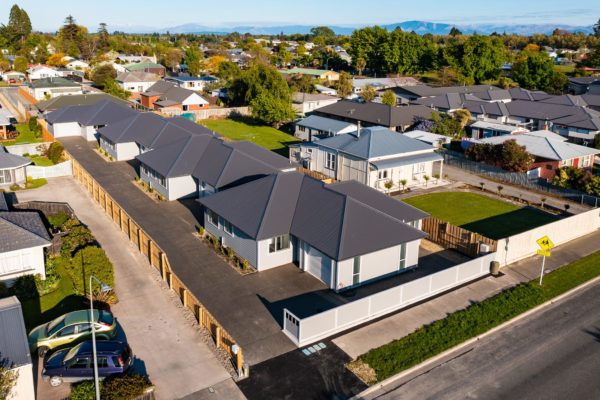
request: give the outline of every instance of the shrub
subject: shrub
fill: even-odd
[[[93,380],[87,380],[76,384],[72,386],[71,392],[69,398],[71,400],[95,400],[95,386]],[[102,391],[102,383],[100,383],[101,389]]]
[[[32,275],[25,275],[17,278],[14,284],[11,288],[11,290],[15,296],[17,296],[21,301],[38,297],[39,295],[37,289],[35,277]]]
[[[123,374],[109,377],[103,383],[101,390],[101,397],[105,400],[132,400],[144,394],[145,390],[151,387],[152,385],[148,378],[140,375],[132,374]]]
[[[59,213],[47,216],[48,221],[52,227],[53,229],[57,230],[62,228],[65,223],[69,220],[69,216],[65,213],[63,212],[59,212]]]
[[[228,258],[232,258],[233,256],[233,251],[231,247],[227,247],[226,252],[226,254]]]
[[[59,163],[62,157],[62,155],[64,150],[64,146],[59,142],[53,142],[49,147],[46,153],[46,156],[55,164]]]
[[[198,230],[198,232],[200,236],[204,236],[205,230],[205,228],[201,226],[200,226]]]
[[[72,256],[75,251],[80,248],[85,247],[91,244],[95,243],[95,239],[90,231],[84,226],[80,224],[74,226],[70,224],[64,223],[63,228],[69,229],[68,233],[61,238],[61,255],[68,257]]]
[[[17,191],[21,189],[19,185],[17,184],[13,184],[10,186],[10,190],[13,191]]]
[[[245,272],[248,269],[249,265],[249,263],[247,259],[244,259],[242,263],[242,268]]]
[[[150,186],[148,189],[149,193],[153,193],[154,192],[154,188]]]
[[[50,258],[46,263],[46,279],[42,280],[39,274],[35,275],[35,284],[39,295],[42,296],[51,292],[55,290],[58,286],[60,280],[60,276],[56,270],[56,263],[58,262],[56,258]]]
[[[114,273],[112,264],[106,255],[103,249],[95,246],[88,246],[76,252],[74,256],[66,266],[67,272],[73,281],[74,289],[77,294],[83,294],[87,293],[87,287],[90,275],[92,274],[102,282],[112,287],[114,286]],[[95,280],[93,283],[93,291],[97,290],[99,286]]]
[[[9,289],[4,282],[0,281],[0,298],[4,298],[9,296],[10,295],[10,291]]]

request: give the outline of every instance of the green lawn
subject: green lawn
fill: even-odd
[[[379,382],[447,350],[471,338],[481,334],[503,323],[600,275],[600,252],[597,252],[545,275],[542,288],[536,279],[506,290],[488,299],[451,314],[444,318],[418,329],[409,335],[372,350],[358,357],[358,361],[369,365],[376,372],[370,383]]]
[[[44,142],[44,140],[42,137],[36,138],[33,132],[29,128],[27,124],[19,124],[15,126],[20,135],[16,139],[2,143],[7,146],[17,144],[33,143],[37,143]]]
[[[288,154],[287,146],[294,143],[299,143],[296,138],[284,132],[268,126],[251,124],[240,121],[228,119],[222,120],[206,120],[200,121],[200,124],[218,133],[231,140],[245,140],[253,142],[258,145],[278,153],[288,158]]]
[[[53,166],[54,164],[52,161],[45,156],[35,155],[31,155],[33,156],[29,156],[35,166],[43,166],[41,167],[48,166]]]
[[[524,208],[480,194],[467,192],[442,192],[416,196],[402,200],[432,215],[432,216],[496,240],[519,233],[555,221],[557,217],[539,210],[530,208]]]

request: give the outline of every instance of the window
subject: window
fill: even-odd
[[[68,326],[61,330],[58,334],[59,337],[62,337],[72,335],[75,333],[75,325],[70,325],[72,326]]]
[[[97,360],[97,364],[99,369],[102,368],[107,368],[109,367],[108,362],[108,358],[106,357],[98,357]]]
[[[590,165],[590,157],[588,156],[586,156],[582,158],[582,167],[585,168],[589,167]]]
[[[378,179],[383,180],[388,178],[388,170],[379,170],[378,173]]]
[[[80,357],[82,358],[77,358],[69,367],[69,368],[76,369],[84,369],[89,368],[89,359],[86,357]]]
[[[400,253],[399,270],[402,270],[406,268],[406,243],[404,243],[400,245]]]
[[[358,256],[353,258],[353,285],[356,285],[360,283],[360,273],[361,261],[360,256]]]
[[[213,211],[209,209],[207,211],[207,218],[210,223],[215,226],[218,227],[218,215]]]
[[[279,251],[287,249],[290,247],[290,242],[289,235],[285,234],[287,235],[283,235],[272,238],[270,243],[269,246],[269,253],[273,253]]]
[[[332,170],[335,170],[336,166],[336,155],[331,153],[326,153],[326,159],[325,168]]]
[[[550,164],[547,164],[546,167],[547,170],[552,170],[553,168],[554,167]]]
[[[10,170],[0,170],[0,184],[5,184],[10,183],[12,182]]]
[[[306,128],[303,126],[298,125],[298,130],[301,132],[305,132]]]
[[[230,222],[224,219],[221,220],[222,224],[223,230],[230,235],[233,236],[233,231],[232,226]]]
[[[420,163],[418,164],[414,164],[413,167],[413,175],[424,174],[425,172],[425,168],[426,164],[424,163]]]
[[[85,323],[77,325],[76,332],[77,333],[84,333],[91,332],[91,324],[89,323]]]

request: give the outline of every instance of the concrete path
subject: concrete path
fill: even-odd
[[[422,326],[443,318],[448,314],[464,308],[473,302],[478,302],[494,295],[511,286],[534,279],[540,275],[541,259],[538,255],[510,265],[500,270],[504,275],[497,277],[490,276],[472,283],[423,303],[397,313],[391,316],[336,338],[332,341],[354,359],[372,348],[378,347],[405,336]],[[546,271],[551,271],[599,250],[600,232],[596,232],[554,249],[551,257],[546,260]]]
[[[230,376],[203,339],[202,334],[194,323],[186,319],[180,304],[173,294],[164,287],[157,273],[122,235],[117,227],[91,199],[74,179],[69,177],[50,180],[48,185],[38,189],[18,192],[17,197],[20,202],[32,200],[68,202],[74,210],[79,219],[89,227],[115,266],[115,289],[120,302],[111,308],[124,331],[125,336],[137,358],[135,367],[140,370],[145,370],[156,387],[156,398],[161,399],[177,399],[231,379]]]

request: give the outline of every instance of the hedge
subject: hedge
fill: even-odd
[[[358,359],[367,364],[376,372],[377,381],[381,381],[422,362],[467,340],[483,333],[555,297],[600,275],[600,251],[586,257],[545,275],[542,288],[538,284],[537,279],[508,289],[490,298],[449,315],[445,318],[418,329],[409,335],[363,354]]]
[[[95,246],[89,246],[81,249],[76,252],[70,262],[66,264],[66,268],[69,275],[73,281],[74,289],[77,294],[84,294],[88,293],[89,278],[92,274],[102,282],[114,288],[114,273],[112,264],[106,255],[103,249]],[[100,285],[94,280],[92,289],[97,290]]]
[[[152,384],[147,377],[134,374],[121,374],[109,377],[100,383],[100,396],[102,400],[133,400],[144,394],[145,390],[152,386]],[[95,400],[95,388],[93,380],[87,380],[76,384],[72,388],[69,400]]]

